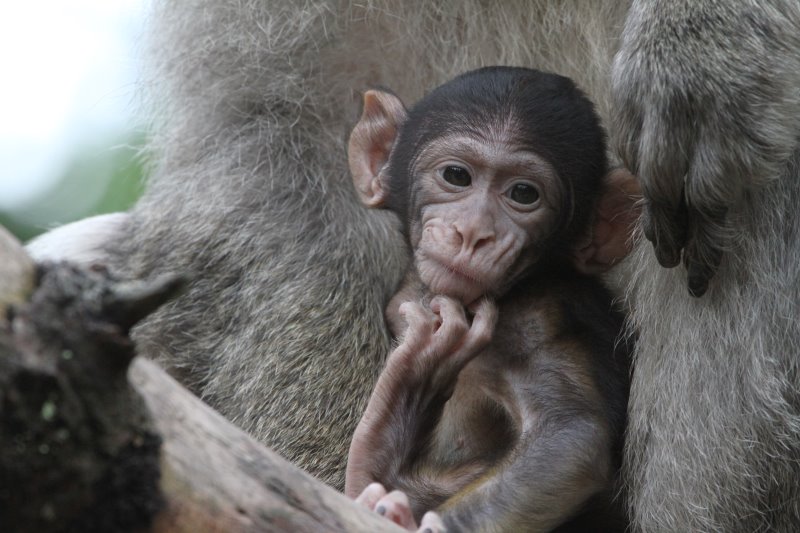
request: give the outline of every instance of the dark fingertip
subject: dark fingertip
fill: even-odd
[[[645,237],[648,241],[654,244],[656,243],[655,233],[655,229],[651,212],[649,206],[645,206],[640,217],[642,230]]]
[[[423,530],[423,533],[433,533],[433,531],[432,529],[428,527]]]
[[[704,275],[699,273],[693,274],[690,272],[688,279],[688,289],[691,296],[698,298],[704,295],[708,289],[709,279]]]
[[[375,510],[378,514],[382,516],[385,515],[387,510],[385,506],[381,505],[379,505]]]
[[[706,292],[708,287],[708,283],[698,283],[694,284],[690,282],[688,289],[690,295],[695,298],[699,298],[703,296]]]
[[[656,225],[656,218],[652,207],[648,206],[644,211],[642,215],[642,229],[646,239],[652,243],[656,258],[660,265],[665,268],[672,268],[678,265],[680,261],[680,247],[674,242],[669,242],[665,237],[664,228],[659,229]],[[679,239],[681,235],[676,235]]]
[[[672,268],[676,266],[680,263],[680,249],[668,248],[662,245],[654,244],[654,249],[657,260],[662,267],[667,268]]]
[[[722,250],[717,248],[712,248],[705,246],[705,254],[702,255],[703,260],[698,260],[698,246],[696,241],[692,241],[685,251],[685,264],[687,269],[688,287],[689,293],[694,297],[698,298],[704,295],[707,291],[711,280],[715,275],[721,263],[722,257]]]

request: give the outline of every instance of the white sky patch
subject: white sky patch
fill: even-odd
[[[110,138],[135,126],[136,79],[139,61],[137,54],[145,7],[145,0],[27,0],[0,2],[0,209],[11,209],[33,199],[58,178],[69,157],[77,147],[102,140],[104,134]]]

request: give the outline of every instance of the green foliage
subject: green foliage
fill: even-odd
[[[6,212],[0,211],[0,223],[24,242],[56,226],[93,215],[126,210],[133,205],[142,192],[144,175],[143,162],[139,154],[144,141],[144,135],[134,134],[102,147],[90,146],[77,151],[71,163],[67,165],[60,177],[50,189],[32,201]]]

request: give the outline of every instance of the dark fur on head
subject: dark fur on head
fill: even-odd
[[[593,204],[608,168],[605,133],[592,103],[570,78],[529,68],[496,66],[477,69],[461,75],[433,90],[409,110],[408,117],[400,129],[397,142],[389,160],[390,190],[388,207],[400,215],[407,225],[412,218],[411,183],[410,178],[415,160],[421,149],[435,139],[461,132],[478,139],[489,138],[507,131],[512,143],[542,156],[554,167],[560,180],[567,188],[562,196],[559,222],[553,235],[561,242],[571,243],[586,230],[591,218]]]

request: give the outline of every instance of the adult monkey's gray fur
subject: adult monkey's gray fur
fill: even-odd
[[[648,203],[643,230],[656,244],[656,256],[667,266],[678,264],[682,247],[690,288],[702,292],[715,264],[722,259],[704,297],[692,298],[686,292],[687,273],[684,268],[660,269],[649,245],[638,246],[634,259],[635,271],[629,293],[633,319],[639,333],[630,402],[625,465],[629,501],[636,527],[649,531],[796,531],[800,522],[800,208],[800,2],[699,2],[687,1],[635,2],[628,17],[614,68],[615,116],[612,125],[623,160],[640,177]]]
[[[407,102],[458,73],[485,64],[513,64],[552,70],[574,78],[591,96],[611,128],[622,158],[641,178],[647,198],[644,231],[657,245],[657,257],[666,265],[676,265],[683,249],[691,290],[702,298],[688,295],[686,268],[662,269],[644,238],[628,265],[634,274],[627,295],[640,336],[631,400],[625,472],[634,527],[646,531],[792,531],[800,521],[800,208],[799,154],[800,4],[793,0],[707,1],[675,0],[623,2],[455,0],[451,2],[184,0],[159,3],[153,17],[153,102],[161,120],[153,147],[157,165],[145,196],[126,221],[117,221],[112,257],[121,271],[136,276],[187,270],[195,279],[188,293],[137,331],[142,345],[221,412],[290,459],[340,488],[348,441],[388,347],[382,312],[404,269],[405,255],[392,219],[361,208],[351,191],[343,140],[356,115],[359,92],[375,84],[392,86]]]

